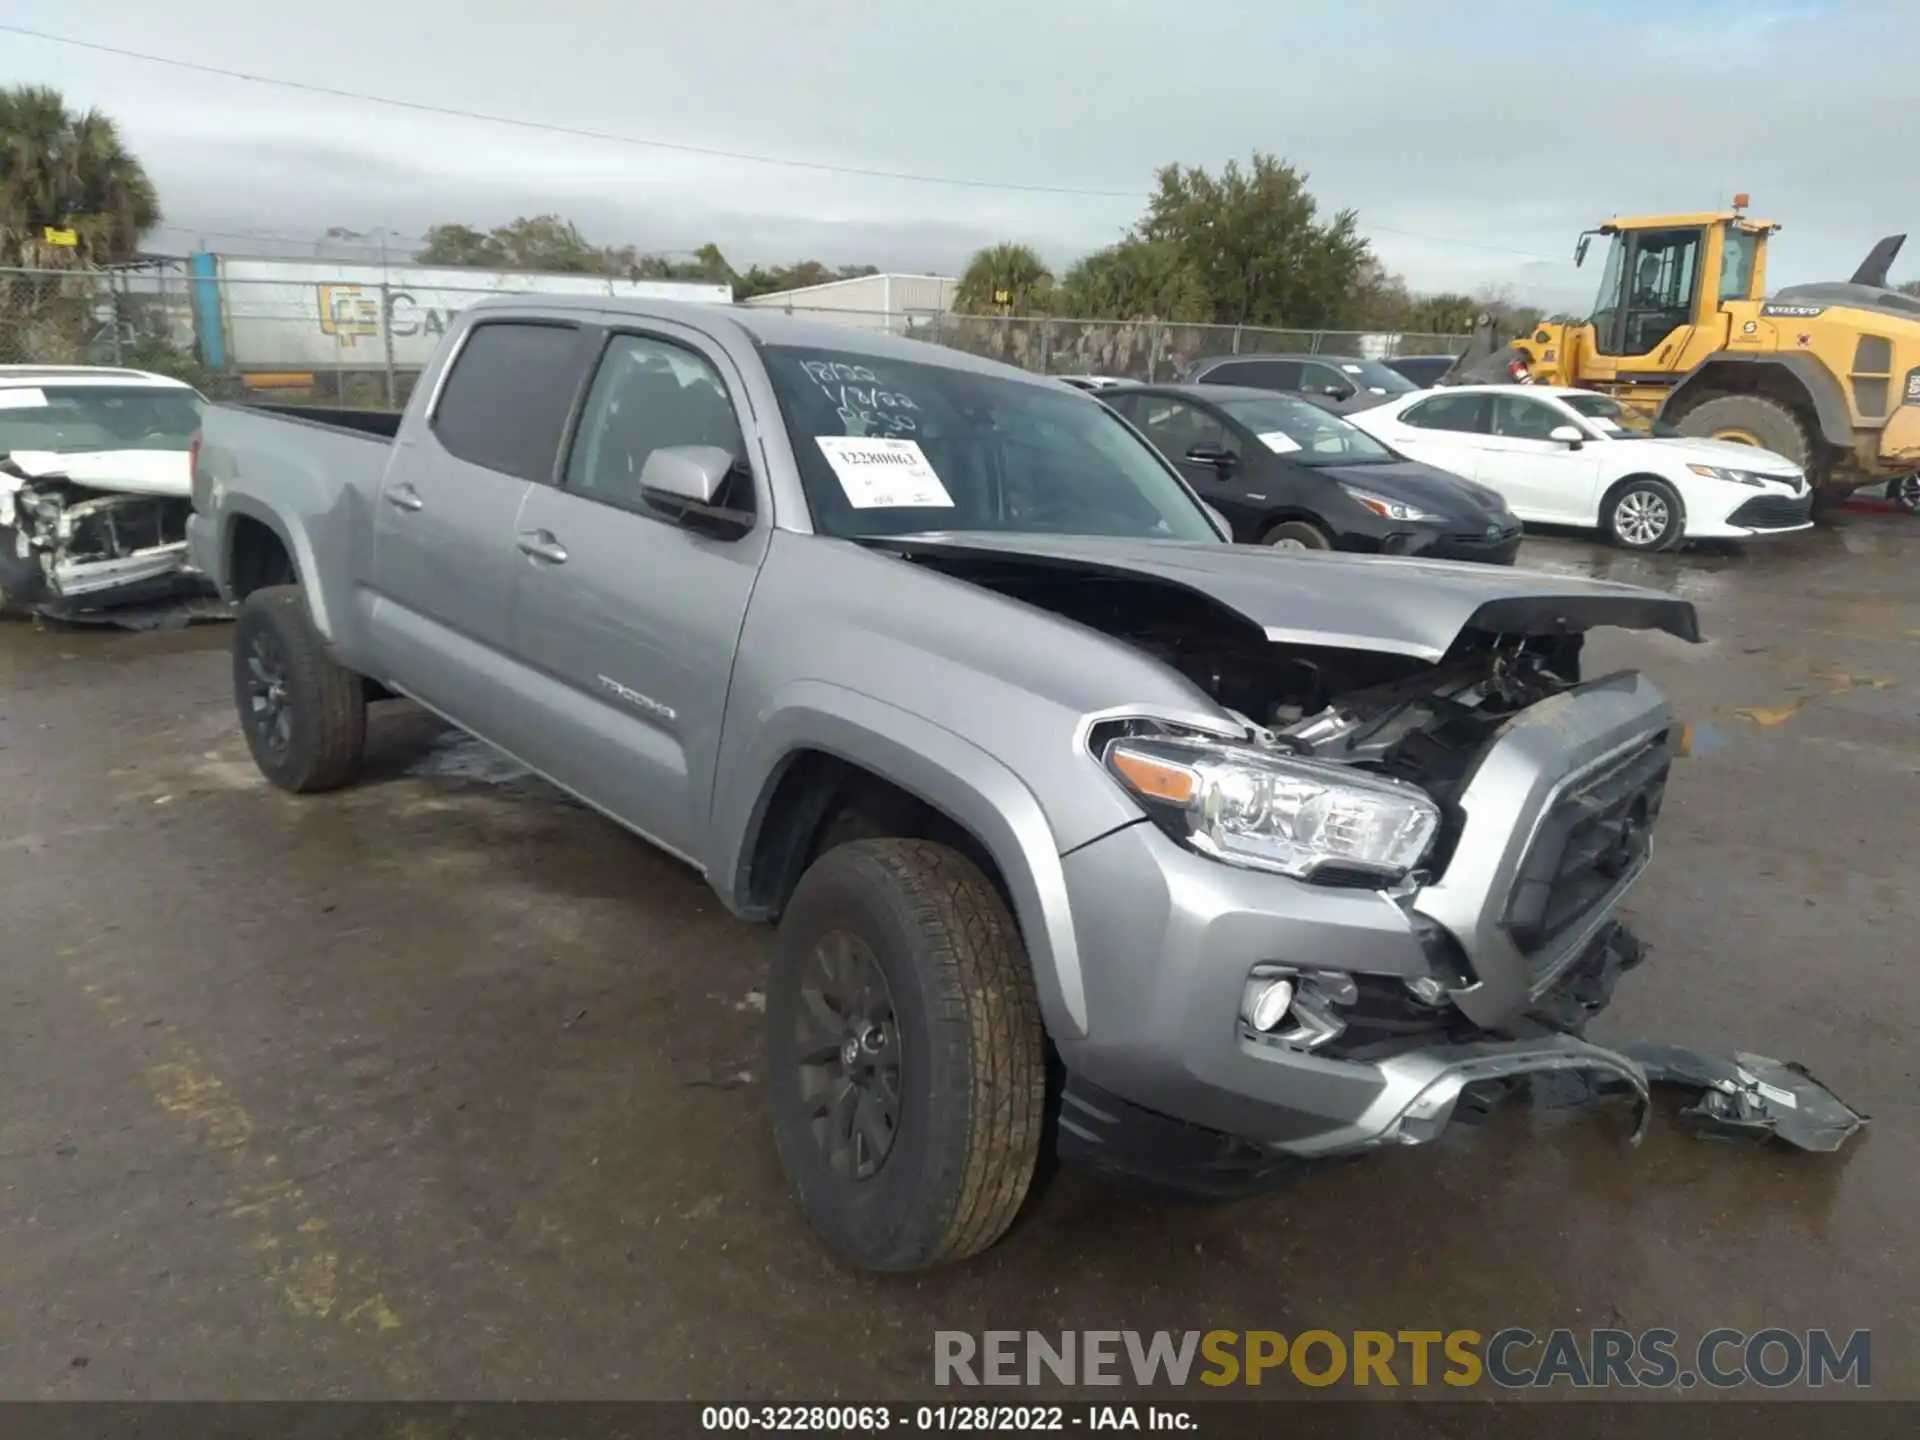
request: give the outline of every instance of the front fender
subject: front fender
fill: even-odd
[[[822,681],[796,681],[774,692],[740,747],[724,745],[714,814],[715,860],[708,873],[716,883],[728,882],[722,897],[737,907],[745,866],[780,781],[793,758],[808,751],[825,752],[901,787],[967,829],[993,858],[1006,883],[1034,971],[1040,1002],[1050,1033],[1068,1039],[1086,1035],[1086,997],[1062,865],[1054,834],[1036,797],[1013,772],[987,752],[939,725],[864,693]]]
[[[1657,418],[1666,420],[1683,411],[1703,389],[1712,390],[1712,371],[1717,367],[1740,367],[1771,366],[1791,376],[1807,394],[1813,406],[1820,437],[1835,448],[1851,451],[1855,443],[1854,424],[1839,383],[1812,354],[1769,352],[1747,353],[1723,350],[1708,357],[1686,374],[1661,403]]]

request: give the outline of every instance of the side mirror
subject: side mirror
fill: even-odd
[[[1185,459],[1190,463],[1211,465],[1217,470],[1223,473],[1232,469],[1237,463],[1238,458],[1232,451],[1219,446],[1204,444],[1196,444],[1186,452]]]
[[[1587,438],[1579,428],[1570,424],[1563,424],[1555,427],[1548,433],[1549,440],[1567,445],[1571,449],[1580,449]]]
[[[1356,392],[1350,387],[1335,385],[1324,386],[1322,393],[1332,399],[1338,401],[1350,398]]]
[[[639,482],[643,498],[691,528],[732,535],[743,534],[752,527],[752,513],[721,508],[715,502],[738,461],[724,448],[698,445],[661,447],[652,452],[643,466]]]

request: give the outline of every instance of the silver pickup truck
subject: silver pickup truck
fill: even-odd
[[[767,993],[767,1100],[777,1147],[805,1215],[833,1250],[863,1267],[911,1270],[981,1251],[1014,1221],[1045,1153],[1215,1195],[1254,1189],[1321,1158],[1431,1140],[1538,1071],[1587,1070],[1645,1098],[1642,1067],[1579,1036],[1640,952],[1615,911],[1646,865],[1679,730],[1656,686],[1635,672],[1581,677],[1583,632],[1613,625],[1699,638],[1690,604],[1643,590],[1519,571],[1231,546],[1180,476],[1113,411],[1069,386],[906,339],[801,323],[766,311],[547,298],[488,302],[462,315],[400,418],[351,427],[217,406],[207,412],[193,479],[195,561],[240,605],[232,658],[238,716],[261,771],[290,792],[326,791],[355,776],[370,697],[410,696],[696,868],[736,915],[780,924]]]

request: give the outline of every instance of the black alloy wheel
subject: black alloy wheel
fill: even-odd
[[[855,1182],[871,1178],[887,1162],[900,1126],[902,1098],[900,1034],[892,995],[877,959],[865,941],[848,930],[836,929],[822,936],[810,952],[800,983],[801,1006],[796,1014],[796,1051],[800,1088],[816,1142],[833,1171]]]

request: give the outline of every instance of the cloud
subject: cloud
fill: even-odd
[[[1878,235],[1901,228],[1920,181],[1920,147],[1903,96],[1920,55],[1910,0],[1786,4],[1612,0],[1605,8],[1375,1],[1364,7],[1309,7],[1238,0],[975,0],[966,6],[876,5],[870,0],[707,0],[693,7],[636,7],[627,0],[496,0],[480,9],[446,0],[334,0],[321,15],[223,1],[155,8],[127,0],[13,0],[14,22],[260,74],[618,134],[860,167],[1129,193],[1112,199],[928,185],[745,163],[426,114],[208,77],[0,36],[0,79],[46,81],[117,116],[157,176],[171,220],[232,250],[251,232],[292,245],[332,224],[408,236],[441,219],[488,223],[546,210],[574,216],[595,239],[672,250],[714,240],[740,263],[801,257],[951,270],[973,246],[1004,237],[1032,242],[1058,264],[1111,239],[1137,215],[1157,165],[1173,160],[1210,166],[1265,148],[1301,166],[1326,208],[1355,208],[1385,261],[1421,289],[1505,287],[1556,304],[1586,298],[1594,280],[1570,266],[1574,234],[1611,214],[1709,209],[1742,188],[1786,227],[1771,264],[1775,283],[1845,275]]]

